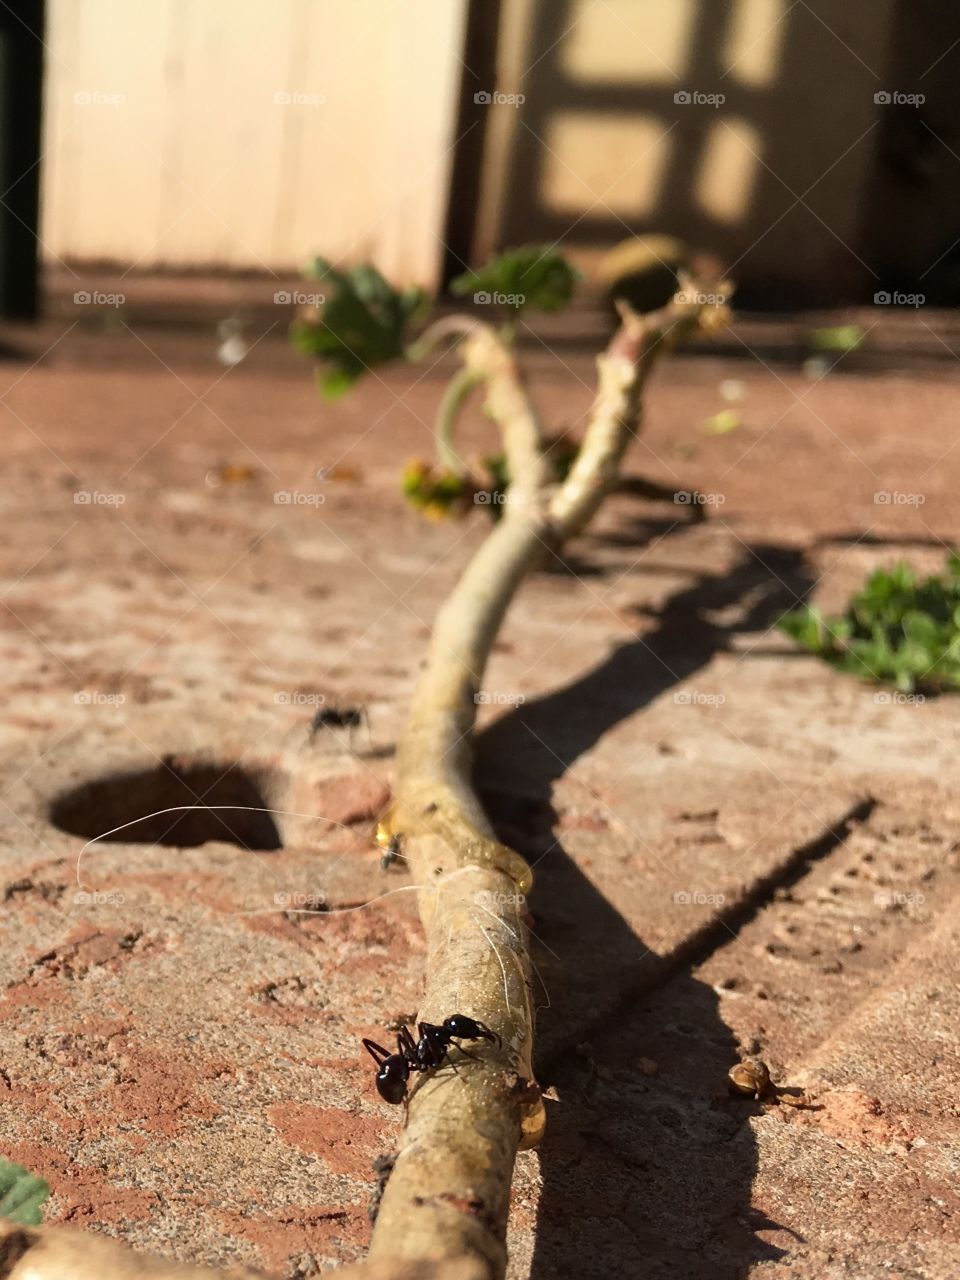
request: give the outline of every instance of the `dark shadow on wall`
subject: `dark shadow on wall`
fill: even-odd
[[[41,116],[45,7],[43,0],[6,0],[0,7],[0,315],[13,319],[35,319],[38,310],[39,182],[41,159]]]
[[[960,306],[960,99],[960,8],[951,0],[898,0],[884,90],[893,100],[883,108],[884,126],[864,215],[864,254],[879,272],[881,291],[922,295],[923,305]]]
[[[807,305],[872,298],[877,277],[864,252],[862,208],[885,124],[884,107],[873,100],[884,87],[894,0],[854,0],[841,11],[821,0],[791,5],[784,0],[779,21],[759,24],[757,45],[770,27],[776,50],[768,77],[740,75],[724,61],[742,7],[733,0],[702,0],[696,4],[679,59],[664,48],[662,73],[655,79],[588,79],[570,72],[566,53],[581,24],[592,17],[577,0],[543,0],[535,5],[521,106],[508,157],[505,203],[497,239],[501,245],[538,241],[595,249],[643,232],[670,233],[734,266],[740,305],[749,307]],[[564,153],[555,126],[577,118],[597,131],[597,149],[603,150],[603,125],[612,121],[652,123],[664,137],[662,160],[652,153],[637,166],[656,165],[659,174],[652,207],[639,210],[603,198],[610,177],[586,185],[582,207],[551,207],[547,191],[548,169],[572,165],[573,153]],[[719,181],[721,197],[740,184],[744,190],[743,206],[707,207],[700,188],[706,161],[730,128],[755,155],[744,181],[734,172]],[[623,40],[641,39],[659,55],[657,28],[632,34],[624,27]],[[722,105],[675,101],[677,93],[725,96]],[[638,142],[636,153],[622,152],[622,170],[634,165],[647,143]],[[597,172],[609,175],[609,162]]]
[[[688,939],[681,953],[657,957],[556,841],[552,795],[555,782],[611,728],[708,663],[738,632],[761,630],[812,586],[798,550],[758,544],[723,576],[703,576],[668,601],[653,632],[621,646],[582,679],[504,715],[478,742],[477,782],[501,836],[533,861],[541,857],[533,903],[536,936],[535,959],[546,989],[563,995],[538,1015],[538,1080],[557,1089],[539,1157],[542,1182],[532,1274],[536,1280],[590,1280],[617,1276],[739,1280],[755,1262],[783,1256],[756,1235],[771,1224],[750,1209],[750,1195],[757,1161],[748,1118],[752,1104],[729,1099],[718,1086],[739,1055],[735,1038],[718,1014],[716,993],[687,970],[702,949],[703,938]],[[646,1079],[638,1066],[642,1057],[672,1063],[668,1078]],[[703,611],[733,610],[735,622],[710,622]]]

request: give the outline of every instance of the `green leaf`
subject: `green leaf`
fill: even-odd
[[[706,420],[702,425],[705,432],[712,435],[719,435],[728,434],[738,429],[742,423],[739,415],[734,409],[724,409]]]
[[[406,463],[401,480],[401,488],[409,504],[430,519],[438,520],[464,514],[473,495],[473,484],[464,476],[437,466],[432,466],[415,457]]]
[[[426,294],[418,288],[395,289],[373,265],[359,265],[343,273],[319,257],[309,272],[323,284],[324,301],[312,316],[296,321],[292,328],[292,340],[297,350],[316,359],[320,365],[318,381],[321,391],[329,400],[339,398],[368,370],[404,356],[409,328],[423,312]]]
[[[814,350],[847,352],[856,349],[863,341],[866,335],[864,330],[859,326],[853,325],[823,327],[811,330],[808,335],[808,343]]]
[[[456,296],[473,295],[476,303],[497,305],[518,313],[527,308],[549,312],[559,311],[570,301],[579,276],[561,254],[550,245],[530,245],[508,250],[477,270],[464,273],[451,281],[450,290]]]
[[[331,402],[341,398],[352,386],[363,371],[352,372],[343,367],[334,367],[323,368],[318,372],[317,383],[323,397]]]
[[[872,573],[861,590],[852,597],[843,616],[824,620],[816,609],[806,606],[783,616],[778,625],[799,644],[840,669],[874,681],[888,683],[905,692],[960,690],[960,582],[957,571],[960,560],[952,553],[943,573],[920,580],[910,566],[903,563]]]
[[[23,1166],[0,1159],[0,1215],[22,1225],[39,1225],[42,1221],[41,1206],[51,1193],[47,1182],[29,1173]]]
[[[816,608],[809,606],[804,606],[781,616],[777,626],[803,647],[813,651],[818,651],[830,645],[830,639],[826,633],[822,616]]]
[[[909,610],[904,614],[902,624],[905,636],[925,651],[939,646],[941,629],[936,619],[929,614],[914,610]]]

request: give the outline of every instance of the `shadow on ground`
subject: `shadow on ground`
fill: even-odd
[[[704,939],[693,937],[681,953],[663,959],[652,954],[611,902],[601,895],[554,838],[553,785],[603,734],[708,663],[737,633],[761,630],[812,586],[799,551],[760,543],[747,549],[727,574],[701,577],[666,603],[652,632],[620,647],[589,673],[561,690],[511,711],[483,734],[478,744],[477,782],[503,838],[539,864],[534,904],[536,961],[547,990],[563,995],[538,1015],[538,1079],[558,1092],[539,1155],[542,1183],[532,1275],[538,1280],[624,1275],[706,1277],[734,1280],[756,1262],[782,1256],[756,1234],[770,1223],[758,1219],[749,1206],[757,1155],[747,1118],[752,1104],[730,1099],[718,1086],[739,1054],[734,1037],[718,1015],[716,993],[687,971]],[[642,1058],[657,1063],[657,1074],[646,1077]]]

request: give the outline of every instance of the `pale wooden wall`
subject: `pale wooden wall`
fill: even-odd
[[[888,82],[895,0],[622,0],[503,0],[500,90],[526,98],[521,106],[499,105],[491,119],[477,247],[481,255],[497,244],[539,240],[557,244],[586,270],[609,244],[637,232],[670,232],[725,259],[740,284],[768,290],[767,303],[788,298],[780,282],[828,297],[870,281],[861,241],[868,187],[882,143],[885,116],[873,97],[878,90],[915,87]],[[678,102],[675,95],[694,92],[720,100],[714,105]]]
[[[141,267],[300,268],[317,250],[336,259],[371,258],[398,279],[433,283],[438,267],[453,143],[465,0],[49,0],[41,235],[46,259],[105,260]],[[320,96],[323,101],[275,102],[284,93]]]

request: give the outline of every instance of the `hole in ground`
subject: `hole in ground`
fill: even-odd
[[[229,842],[249,851],[270,851],[282,848],[281,836],[270,814],[231,809],[219,810],[216,805],[238,805],[264,809],[267,803],[256,777],[236,764],[196,763],[168,755],[158,767],[103,777],[86,783],[56,798],[50,810],[50,820],[58,829],[90,840],[102,836],[106,842],[137,843],[193,848],[209,841]],[[157,811],[188,805],[203,805],[201,809],[178,813],[161,813]]]

